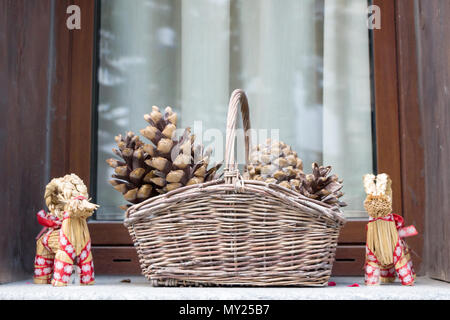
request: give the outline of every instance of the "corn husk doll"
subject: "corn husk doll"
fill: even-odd
[[[410,256],[408,247],[406,243],[403,239],[404,237],[416,235],[417,232],[414,226],[404,227],[403,217],[392,213],[392,197],[391,180],[387,174],[380,174],[376,176],[368,174],[363,177],[365,191],[367,195],[364,206],[369,215],[370,219],[367,225],[366,257],[365,268],[365,281],[366,285],[378,285],[380,282],[385,283],[394,282],[397,274],[403,285],[413,285],[416,277]]]
[[[75,265],[80,275],[80,284],[89,285],[94,283],[94,270],[89,231],[86,221],[99,206],[89,202],[87,188],[81,179],[75,173],[59,178],[55,178],[46,186],[45,195],[45,201],[50,213],[41,210],[37,214],[38,222],[45,227],[38,236],[35,261],[34,284],[45,284],[50,283],[55,286],[64,286],[68,283]]]

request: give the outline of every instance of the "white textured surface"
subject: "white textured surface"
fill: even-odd
[[[357,299],[396,300],[420,299],[433,300],[450,299],[450,284],[422,277],[418,278],[414,287],[405,287],[398,283],[369,287],[364,286],[362,277],[342,277],[332,278],[331,281],[335,281],[337,285],[333,287],[313,288],[192,288],[171,288],[151,287],[144,277],[134,276],[130,277],[124,276],[97,276],[96,284],[92,286],[71,285],[60,288],[49,285],[34,285],[31,280],[0,285],[0,300],[11,299],[72,299],[76,300],[113,299],[122,300],[127,299],[176,300],[180,299],[187,300],[239,300],[246,299],[253,300],[264,299],[269,300],[273,299],[300,300]],[[361,287],[346,287],[354,283],[358,283]],[[131,283],[122,283],[123,279],[130,279]]]

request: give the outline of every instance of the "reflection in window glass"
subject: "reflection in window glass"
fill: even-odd
[[[364,198],[362,175],[372,171],[371,80],[370,76],[369,33],[366,25],[367,0],[189,0],[102,0],[101,5],[99,88],[98,157],[97,200],[102,206],[97,215],[98,219],[123,219],[123,211],[117,208],[125,202],[108,183],[113,170],[104,161],[112,156],[115,135],[131,130],[137,133],[146,125],[143,116],[153,105],[170,106],[179,114],[179,127],[191,127],[201,119],[202,130],[217,129],[224,133],[229,95],[235,88],[243,88],[249,97],[252,127],[256,129],[278,129],[279,138],[293,147],[304,161],[306,171],[310,171],[311,162],[333,166],[333,172],[344,178],[344,200],[350,205],[343,210],[348,217],[365,216],[362,204]],[[208,137],[203,136],[203,143],[208,146]],[[219,144],[215,144],[216,148],[224,148]]]

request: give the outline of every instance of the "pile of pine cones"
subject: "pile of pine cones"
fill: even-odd
[[[132,204],[136,204],[154,196],[188,185],[202,183],[218,178],[217,173],[222,163],[214,164],[209,168],[211,149],[205,151],[203,146],[194,144],[195,138],[188,127],[180,138],[175,137],[177,114],[168,106],[163,115],[157,106],[153,106],[150,114],[144,115],[144,119],[148,122],[148,126],[139,132],[152,143],[147,144],[141,141],[139,137],[132,132],[128,132],[125,136],[119,135],[115,137],[118,149],[113,149],[114,154],[121,160],[111,158],[106,161],[114,170],[110,184],[118,191],[123,194],[124,199]],[[259,145],[252,150],[244,175],[245,179],[263,181],[267,183],[275,183],[286,188],[296,191],[305,196],[332,205],[347,206],[339,200],[344,194],[340,191],[343,186],[337,175],[330,175],[331,167],[322,167],[313,162],[311,174],[304,174],[303,169],[303,162],[290,146],[282,142],[272,142],[269,138],[266,144]],[[121,207],[125,210],[130,204]]]
[[[110,183],[116,190],[122,193],[125,200],[133,204],[139,203],[151,197],[185,186],[213,180],[221,164],[214,165],[208,169],[212,149],[205,151],[201,145],[194,145],[195,136],[191,134],[188,127],[178,140],[175,135],[177,115],[170,107],[166,108],[163,115],[157,106],[153,106],[151,113],[143,117],[150,124],[139,132],[152,143],[146,145],[139,137],[132,132],[128,132],[125,137],[119,135],[115,137],[118,149],[113,149],[114,154],[121,159],[108,159],[107,163],[115,170]],[[123,210],[131,205],[122,206]]]
[[[249,164],[244,175],[244,179],[263,181],[267,183],[274,183],[289,189],[296,191],[305,196],[331,205],[336,205],[340,207],[346,206],[346,204],[338,199],[344,195],[341,191],[343,184],[336,174],[330,175],[331,170],[331,166],[323,167],[313,162],[311,175],[303,173],[303,161],[299,158],[297,153],[293,151],[291,147],[282,142],[272,142],[269,138],[265,144],[259,145],[252,149],[249,158]]]

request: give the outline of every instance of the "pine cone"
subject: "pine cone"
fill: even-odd
[[[177,116],[170,107],[166,108],[164,116],[160,112],[158,107],[154,106],[151,114],[143,116],[149,124],[146,128],[140,131],[142,135],[152,142],[152,144],[147,144],[143,147],[145,152],[151,157],[144,162],[153,169],[148,174],[149,180],[157,186],[156,190],[160,193],[164,193],[186,185],[202,183],[213,179],[221,164],[215,165],[208,169],[212,149],[205,151],[202,146],[194,146],[195,136],[190,133],[190,128],[186,129],[181,137],[177,140],[173,139],[176,128],[176,124]]]
[[[298,157],[297,153],[293,151],[291,147],[282,142],[272,142],[269,138],[265,144],[259,145],[252,149],[249,158],[249,164],[246,168],[246,172],[244,176],[246,179],[262,181],[269,183],[276,183],[288,188],[293,189],[300,184],[300,180],[303,174],[303,161]]]
[[[345,202],[340,202],[339,199],[344,194],[340,191],[342,188],[342,181],[339,181],[336,175],[327,176],[331,172],[331,167],[319,167],[315,162],[313,165],[313,173],[306,175],[303,171],[303,162],[293,150],[290,146],[282,142],[272,142],[269,138],[265,144],[259,145],[253,149],[249,157],[249,163],[244,174],[244,179],[263,181],[267,183],[275,183],[286,188],[294,190],[305,196],[331,205],[346,206]]]
[[[115,189],[121,192],[126,200],[134,204],[141,202],[153,196],[173,190],[183,186],[201,183],[214,179],[221,164],[217,164],[208,169],[212,149],[205,151],[202,146],[194,146],[195,136],[191,134],[189,128],[185,130],[183,135],[178,139],[174,139],[176,127],[177,115],[170,107],[166,108],[164,116],[157,107],[153,105],[151,113],[143,117],[150,124],[139,132],[152,143],[145,144],[131,132],[124,138],[120,135],[115,138],[120,150],[113,150],[123,161],[112,159],[107,160],[108,164],[116,170],[111,183]]]
[[[320,166],[316,163],[313,163],[312,167],[313,173],[306,175],[298,189],[300,193],[310,198],[332,205],[337,205],[341,207],[347,206],[346,203],[339,200],[344,194],[344,193],[340,191],[343,187],[342,180],[339,180],[338,176],[334,174],[329,176],[332,168],[331,166],[324,167]]]
[[[148,155],[144,152],[143,143],[133,132],[128,132],[126,136],[119,135],[115,137],[118,149],[113,149],[113,152],[122,160],[118,160],[111,158],[106,161],[114,170],[110,184],[118,191],[122,193],[125,200],[134,204],[141,202],[152,196],[157,195],[151,182],[144,178],[151,169],[144,163]]]

